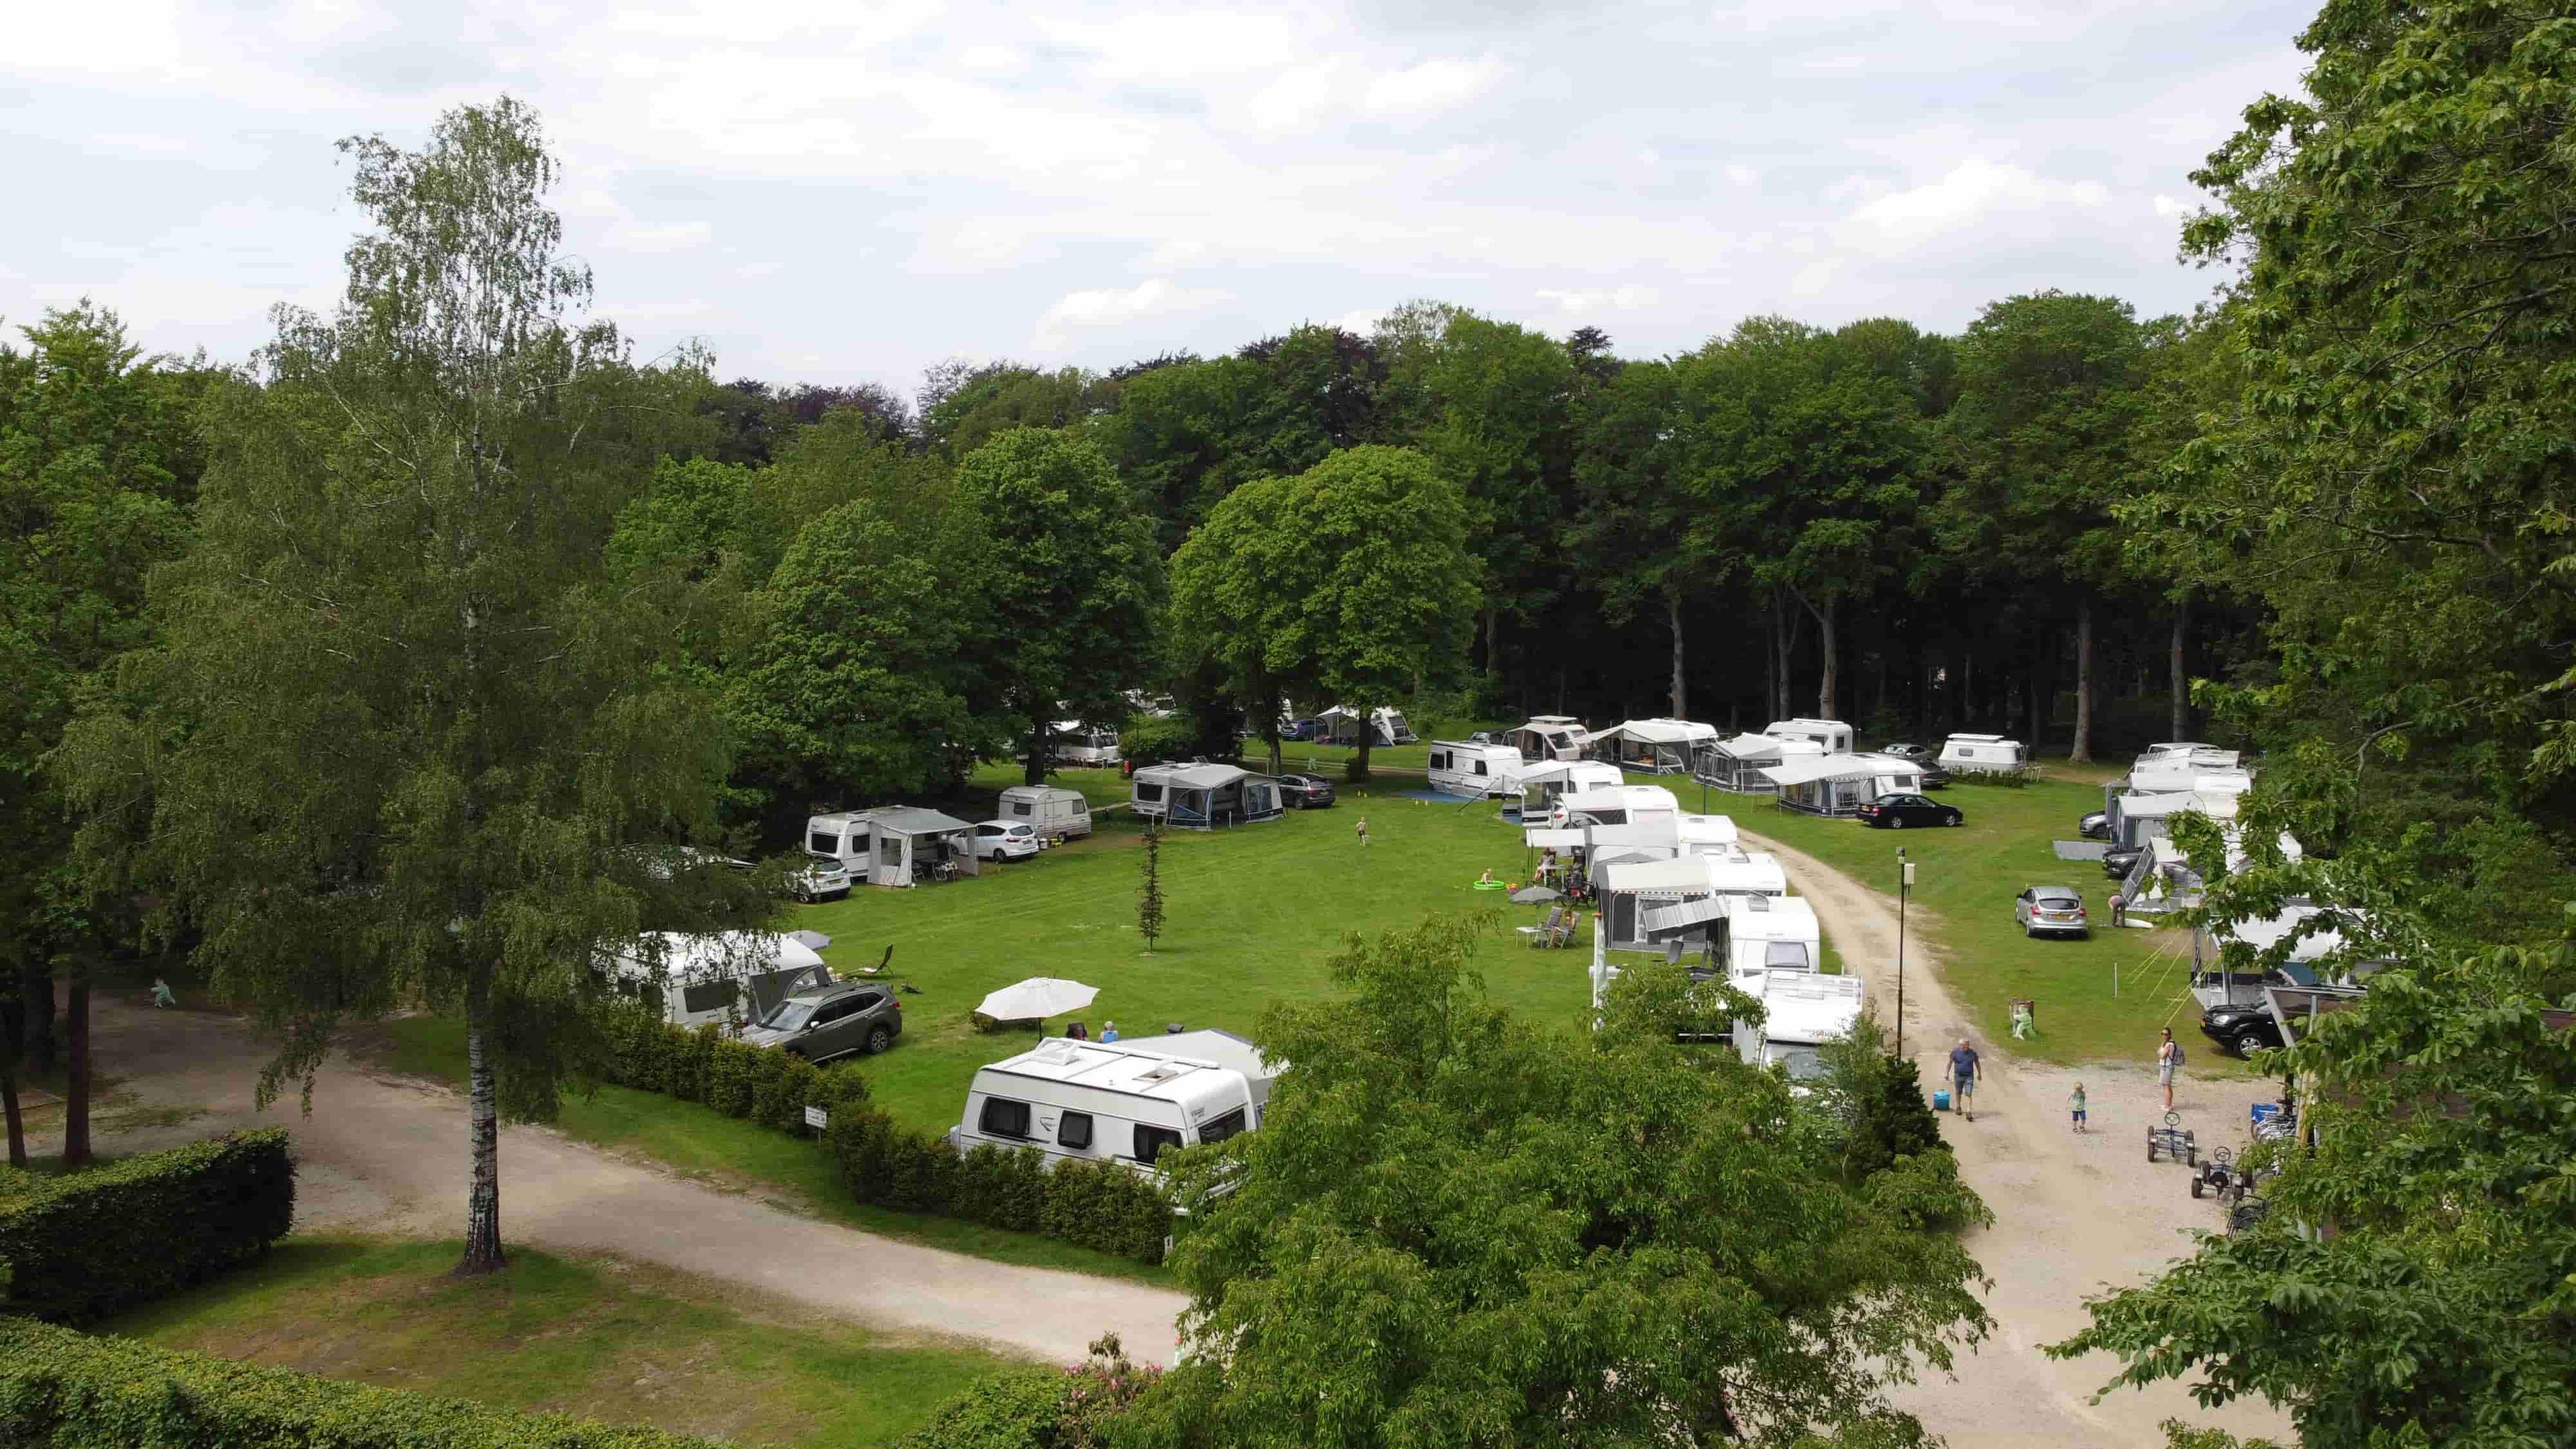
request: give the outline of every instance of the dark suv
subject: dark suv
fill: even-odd
[[[1278,777],[1284,803],[1292,808],[1323,808],[1333,805],[1336,797],[1333,785],[1321,776],[1304,773],[1286,773]]]
[[[744,1029],[741,1040],[756,1046],[774,1046],[813,1063],[853,1053],[875,1054],[884,1051],[902,1031],[901,1007],[890,987],[870,983],[846,982],[790,995],[757,1024]]]

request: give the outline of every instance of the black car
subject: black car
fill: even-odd
[[[1874,828],[1899,829],[1922,826],[1957,826],[1963,824],[1963,814],[1959,809],[1934,802],[1918,794],[1889,793],[1859,806],[1858,815],[1863,823]]]
[[[1939,764],[1930,760],[1917,761],[1923,788],[1927,790],[1935,790],[1944,788],[1953,782],[1951,773]]]
[[[2254,1049],[2281,1047],[2283,1042],[2279,1026],[2265,1004],[2230,1004],[2205,1008],[2201,1021],[2201,1030],[2224,1050],[2239,1057],[2247,1056]]]
[[[867,983],[845,982],[792,994],[771,1010],[759,1023],[745,1028],[740,1039],[754,1046],[772,1046],[817,1063],[852,1053],[876,1054],[884,1051],[903,1030],[900,1002],[888,987]]]
[[[2111,879],[2125,881],[2137,862],[2147,851],[2147,845],[2131,845],[2113,844],[2106,851],[2102,859],[2106,876]]]
[[[1321,776],[1303,773],[1287,773],[1278,777],[1284,804],[1290,808],[1327,808],[1335,803],[1335,792],[1331,783]]]

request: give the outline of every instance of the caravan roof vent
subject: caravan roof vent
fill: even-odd
[[[1767,911],[1771,910],[1770,897],[1756,894],[1748,898],[1749,909],[1756,911]]]
[[[1136,1079],[1140,1083],[1154,1083],[1168,1080],[1190,1069],[1187,1064],[1166,1062],[1144,1072]]]
[[[1069,1039],[1057,1039],[1049,1042],[1034,1053],[1036,1059],[1052,1065],[1067,1065],[1079,1061],[1081,1054],[1081,1045]]]

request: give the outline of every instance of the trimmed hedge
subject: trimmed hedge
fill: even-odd
[[[1029,1368],[981,1378],[939,1408],[927,1424],[901,1440],[898,1449],[1055,1449],[1059,1421],[1064,1417],[1075,1380],[1061,1371]]]
[[[649,1429],[615,1427],[553,1415],[523,1415],[448,1399],[345,1382],[112,1338],[97,1338],[23,1319],[0,1318],[0,1444],[47,1449],[197,1449],[217,1445],[293,1445],[303,1449],[711,1449],[712,1441]]]
[[[846,1063],[820,1068],[784,1050],[749,1045],[725,1037],[713,1023],[692,1031],[640,1017],[612,1031],[608,1079],[616,1084],[706,1105],[724,1115],[791,1132],[803,1128],[803,1109],[810,1104],[833,1112],[865,1103],[868,1088],[854,1066]]]
[[[0,1309],[61,1322],[81,1323],[149,1302],[262,1253],[291,1226],[295,1193],[294,1167],[285,1130],[267,1128],[141,1156],[63,1178],[41,1180],[31,1189],[0,1202]]]
[[[900,1126],[882,1111],[871,1108],[835,1114],[824,1138],[844,1184],[858,1200],[888,1208],[945,1215],[1048,1236],[1150,1264],[1159,1263],[1174,1220],[1170,1204],[1157,1182],[1115,1164],[1064,1163],[1049,1173],[1039,1152],[978,1147],[960,1155],[945,1139]]]

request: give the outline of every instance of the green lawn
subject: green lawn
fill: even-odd
[[[916,1428],[968,1379],[1015,1362],[955,1341],[887,1335],[764,1302],[755,1307],[701,1280],[623,1261],[571,1261],[519,1248],[507,1273],[472,1280],[447,1277],[460,1245],[295,1237],[252,1265],[101,1326],[100,1331],[237,1359],[529,1411],[553,1411],[760,1444],[839,1449],[891,1444]]]
[[[2188,1040],[2195,1066],[2230,1062],[2197,1038],[2197,1008],[2186,992],[2189,945],[2183,933],[2110,927],[2108,907],[2112,886],[2096,863],[2056,860],[2051,841],[2075,838],[2078,817],[2102,807],[2099,774],[2050,762],[2045,777],[2022,789],[1959,783],[1936,795],[1967,815],[1962,828],[1892,832],[1778,810],[1775,805],[1716,794],[1711,808],[1733,814],[1742,828],[1780,840],[1892,895],[1897,883],[1896,849],[1903,846],[1917,866],[1909,919],[1914,929],[1934,934],[1946,954],[1945,982],[1993,1040],[2013,1051],[2063,1063],[2150,1059],[2158,1027],[2169,1025]],[[2025,885],[2066,884],[2083,893],[2096,928],[2088,939],[2025,938],[2013,921],[2012,899]],[[2008,1003],[2026,998],[2036,1001],[2037,1039],[2010,1042]],[[1685,806],[1697,806],[1696,789],[1682,791]]]

